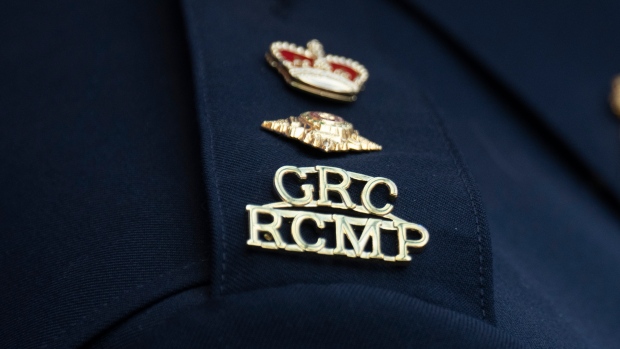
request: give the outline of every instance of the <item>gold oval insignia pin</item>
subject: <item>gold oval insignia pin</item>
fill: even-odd
[[[297,117],[292,116],[287,119],[282,119],[270,121],[264,121],[261,126],[266,129],[300,141],[309,145],[327,152],[366,151],[378,151],[382,149],[381,146],[359,135],[358,131],[354,129],[353,125],[340,117],[326,112],[309,111],[303,113]]]
[[[266,57],[269,64],[280,72],[288,84],[300,90],[324,97],[337,100],[351,102],[356,100],[356,96],[361,90],[368,77],[368,73],[365,67],[359,63],[348,58],[332,55],[325,55],[322,44],[317,40],[312,40],[307,43],[307,49],[287,42],[276,42],[272,43]]]
[[[352,258],[375,259],[391,262],[408,262],[412,259],[409,253],[409,248],[420,249],[428,243],[429,233],[423,226],[400,219],[391,213],[394,205],[387,203],[380,207],[376,207],[371,200],[373,190],[379,186],[386,186],[390,197],[395,199],[398,193],[396,185],[392,180],[382,177],[373,177],[333,167],[324,166],[306,167],[284,166],[275,171],[274,186],[282,201],[264,205],[246,205],[249,221],[249,238],[246,244],[266,249],[299,252],[311,252],[323,255],[340,255]],[[306,181],[309,175],[318,176],[318,200],[314,196],[315,186],[308,183],[300,185],[302,197],[296,196],[285,189],[283,178],[288,175],[294,175],[301,181]],[[395,255],[387,255],[381,247],[381,234],[395,234],[397,247]],[[353,180],[365,182],[358,204],[352,201],[348,190]],[[317,237],[301,232],[301,225],[309,223],[316,226]],[[340,183],[330,183],[328,179],[337,176],[341,178]],[[326,234],[334,234],[333,245],[327,242]],[[327,213],[320,207],[337,209],[336,213]],[[290,228],[283,228],[284,221],[290,222]],[[332,202],[338,196],[342,202]],[[354,215],[347,215],[348,211]]]

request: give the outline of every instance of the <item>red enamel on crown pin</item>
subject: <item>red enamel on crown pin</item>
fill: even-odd
[[[356,61],[341,56],[325,55],[322,44],[317,40],[312,40],[304,47],[285,42],[276,42],[272,43],[266,57],[269,64],[280,72],[288,84],[300,90],[324,97],[337,100],[351,102],[356,100],[356,96],[362,89],[364,84],[368,78],[368,73],[365,67]]]

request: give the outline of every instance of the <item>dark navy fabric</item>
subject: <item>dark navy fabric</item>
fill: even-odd
[[[268,288],[229,296],[218,301],[212,300],[202,303],[200,307],[192,308],[190,304],[176,315],[154,325],[149,336],[131,337],[128,331],[120,331],[111,335],[97,347],[204,347],[273,348],[306,347],[310,348],[339,347],[375,348],[379,347],[468,348],[521,348],[519,344],[506,333],[483,321],[438,307],[405,295],[385,290],[350,284],[334,284],[330,285],[296,285],[279,288]],[[126,325],[137,331],[137,324],[155,320],[155,315],[145,318],[138,316]],[[201,298],[183,295],[183,299],[174,298],[160,304],[146,312],[157,312],[159,308],[169,307],[169,303],[182,301],[186,298]],[[208,291],[198,289],[195,294]]]
[[[120,1],[101,4],[71,2],[31,5],[16,1],[0,5],[0,258],[0,348],[128,347],[305,347],[616,348],[620,342],[620,233],[618,122],[606,106],[610,78],[620,70],[615,2],[564,2],[562,6],[525,1],[460,3],[456,1],[318,1],[210,2],[187,0],[179,4],[172,1]],[[273,172],[282,165],[329,165],[394,180],[400,190],[393,214],[428,227],[429,245],[407,265],[247,248],[247,205],[278,201],[272,187]],[[285,40],[301,44],[315,37],[323,42],[326,52],[358,59],[371,72],[366,88],[352,105],[330,102],[291,90],[262,57],[272,41]],[[260,122],[295,115],[307,110],[321,110],[341,115],[385,149],[375,153],[327,155],[260,129]]]
[[[615,44],[613,38],[620,30],[620,24],[617,14],[620,10],[620,3],[614,0],[586,1],[572,1],[567,4],[530,0],[507,2],[484,0],[476,2],[476,6],[463,2],[445,1],[409,0],[417,10],[424,13],[447,33],[458,46],[464,47],[471,56],[510,91],[518,94],[521,100],[537,117],[549,138],[556,138],[566,145],[566,152],[575,153],[576,161],[582,162],[597,181],[604,181],[616,200],[620,199],[620,139],[618,135],[619,121],[611,114],[608,104],[610,78],[618,73],[618,60],[620,56],[620,45]]]
[[[474,53],[450,37],[418,8],[404,7],[413,18],[406,30],[410,35],[401,39],[416,43],[407,57],[411,62],[411,72],[429,92],[442,111],[450,132],[480,188],[493,243],[495,305],[498,326],[512,333],[523,342],[536,347],[616,347],[620,341],[620,298],[617,293],[620,288],[619,218],[620,208],[611,188],[602,189],[597,178],[593,178],[590,163],[602,159],[588,152],[588,164],[579,164],[579,158],[571,154],[575,139],[557,137],[537,120],[547,121],[546,116],[536,113],[526,101],[533,91],[525,88],[514,92],[500,84],[501,78],[493,74],[472,57]],[[618,122],[606,106],[609,81],[592,79],[593,74],[571,73],[574,62],[568,65],[532,54],[542,65],[557,63],[575,83],[574,88],[600,90],[599,101],[584,101],[580,108],[590,105],[591,113],[563,115],[571,122],[590,127],[592,123],[608,123],[608,128],[603,127],[595,134],[604,142],[617,142]],[[562,101],[568,87],[558,83],[558,88],[538,93],[536,97]],[[609,30],[592,36],[592,46],[604,46],[613,31]],[[573,7],[562,9],[564,15],[583,18],[587,13],[576,3]],[[557,31],[557,17],[548,21],[549,30],[537,32],[542,35]],[[605,70],[602,66],[581,63],[584,71]],[[610,45],[606,53],[620,60],[620,52]],[[562,43],[566,46],[571,42],[578,46],[583,40],[566,38]],[[526,45],[527,41],[506,40],[505,45]],[[518,13],[524,24],[535,21],[523,13]],[[607,55],[591,53],[593,60],[609,59]],[[610,169],[619,164],[620,157],[607,161]],[[599,27],[610,21],[602,18],[602,23],[592,23],[590,27]],[[592,18],[606,17],[593,8]],[[539,70],[538,80],[551,79]],[[536,17],[542,10],[526,12]],[[584,58],[572,55],[580,63]],[[569,97],[566,104],[575,102]],[[443,38],[440,45],[435,38]],[[523,78],[516,73],[512,78]]]
[[[75,347],[105,331],[109,327],[154,302],[185,289],[208,282],[207,217],[199,151],[199,138],[191,88],[191,74],[180,11],[174,3],[133,2],[130,6],[123,1],[87,4],[66,1],[43,4],[16,2],[1,4],[0,17],[0,111],[0,235],[0,348],[39,347],[58,348]]]

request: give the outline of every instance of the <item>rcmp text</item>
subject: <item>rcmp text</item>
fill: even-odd
[[[391,214],[394,206],[387,202],[381,207],[376,207],[371,201],[371,193],[379,186],[385,186],[393,199],[398,195],[396,184],[388,178],[368,176],[334,167],[323,166],[307,167],[283,166],[276,171],[274,178],[274,188],[283,201],[264,205],[246,205],[249,218],[249,234],[248,245],[274,250],[282,250],[294,252],[311,252],[323,255],[340,255],[353,258],[376,259],[391,262],[410,262],[409,248],[423,248],[429,240],[429,233],[423,226],[405,221]],[[318,175],[318,188],[308,183],[301,184],[300,188],[303,195],[294,196],[285,189],[284,176],[293,174],[302,182],[307,182],[308,175]],[[381,234],[394,233],[398,246],[396,255],[386,255],[381,248]],[[348,191],[353,179],[365,183],[360,196],[361,205],[354,203]],[[321,234],[325,231],[328,224],[333,226],[334,246],[329,247],[326,240]],[[303,236],[301,226],[310,223],[318,228],[314,237]],[[339,213],[306,211],[299,208],[312,208],[316,210],[322,207],[336,209]],[[290,221],[290,229],[283,231],[284,220]],[[328,178],[341,177],[338,183],[329,183]],[[357,212],[356,216],[346,215],[347,211]],[[339,197],[341,202],[332,202],[333,197]],[[314,198],[315,189],[318,189],[318,198]],[[269,222],[262,222],[262,218]]]

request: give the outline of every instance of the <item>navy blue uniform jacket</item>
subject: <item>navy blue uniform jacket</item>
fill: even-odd
[[[553,2],[529,0],[275,1],[60,1],[35,4],[15,0],[0,6],[0,348],[139,347],[297,347],[620,348],[620,125],[608,108],[609,81],[620,71],[620,4],[617,0]],[[400,190],[393,214],[426,227],[430,233],[429,244],[406,265],[344,258],[248,249],[246,205],[277,201],[271,184],[275,171],[283,165],[304,166],[326,165],[393,180]],[[356,103],[333,103],[291,90],[263,58],[271,42],[281,40],[301,44],[315,38],[321,40],[327,52],[352,58],[366,65],[371,77]],[[330,111],[352,122],[364,136],[384,146],[381,152],[325,154],[260,129],[261,122],[296,115],[308,110]]]

